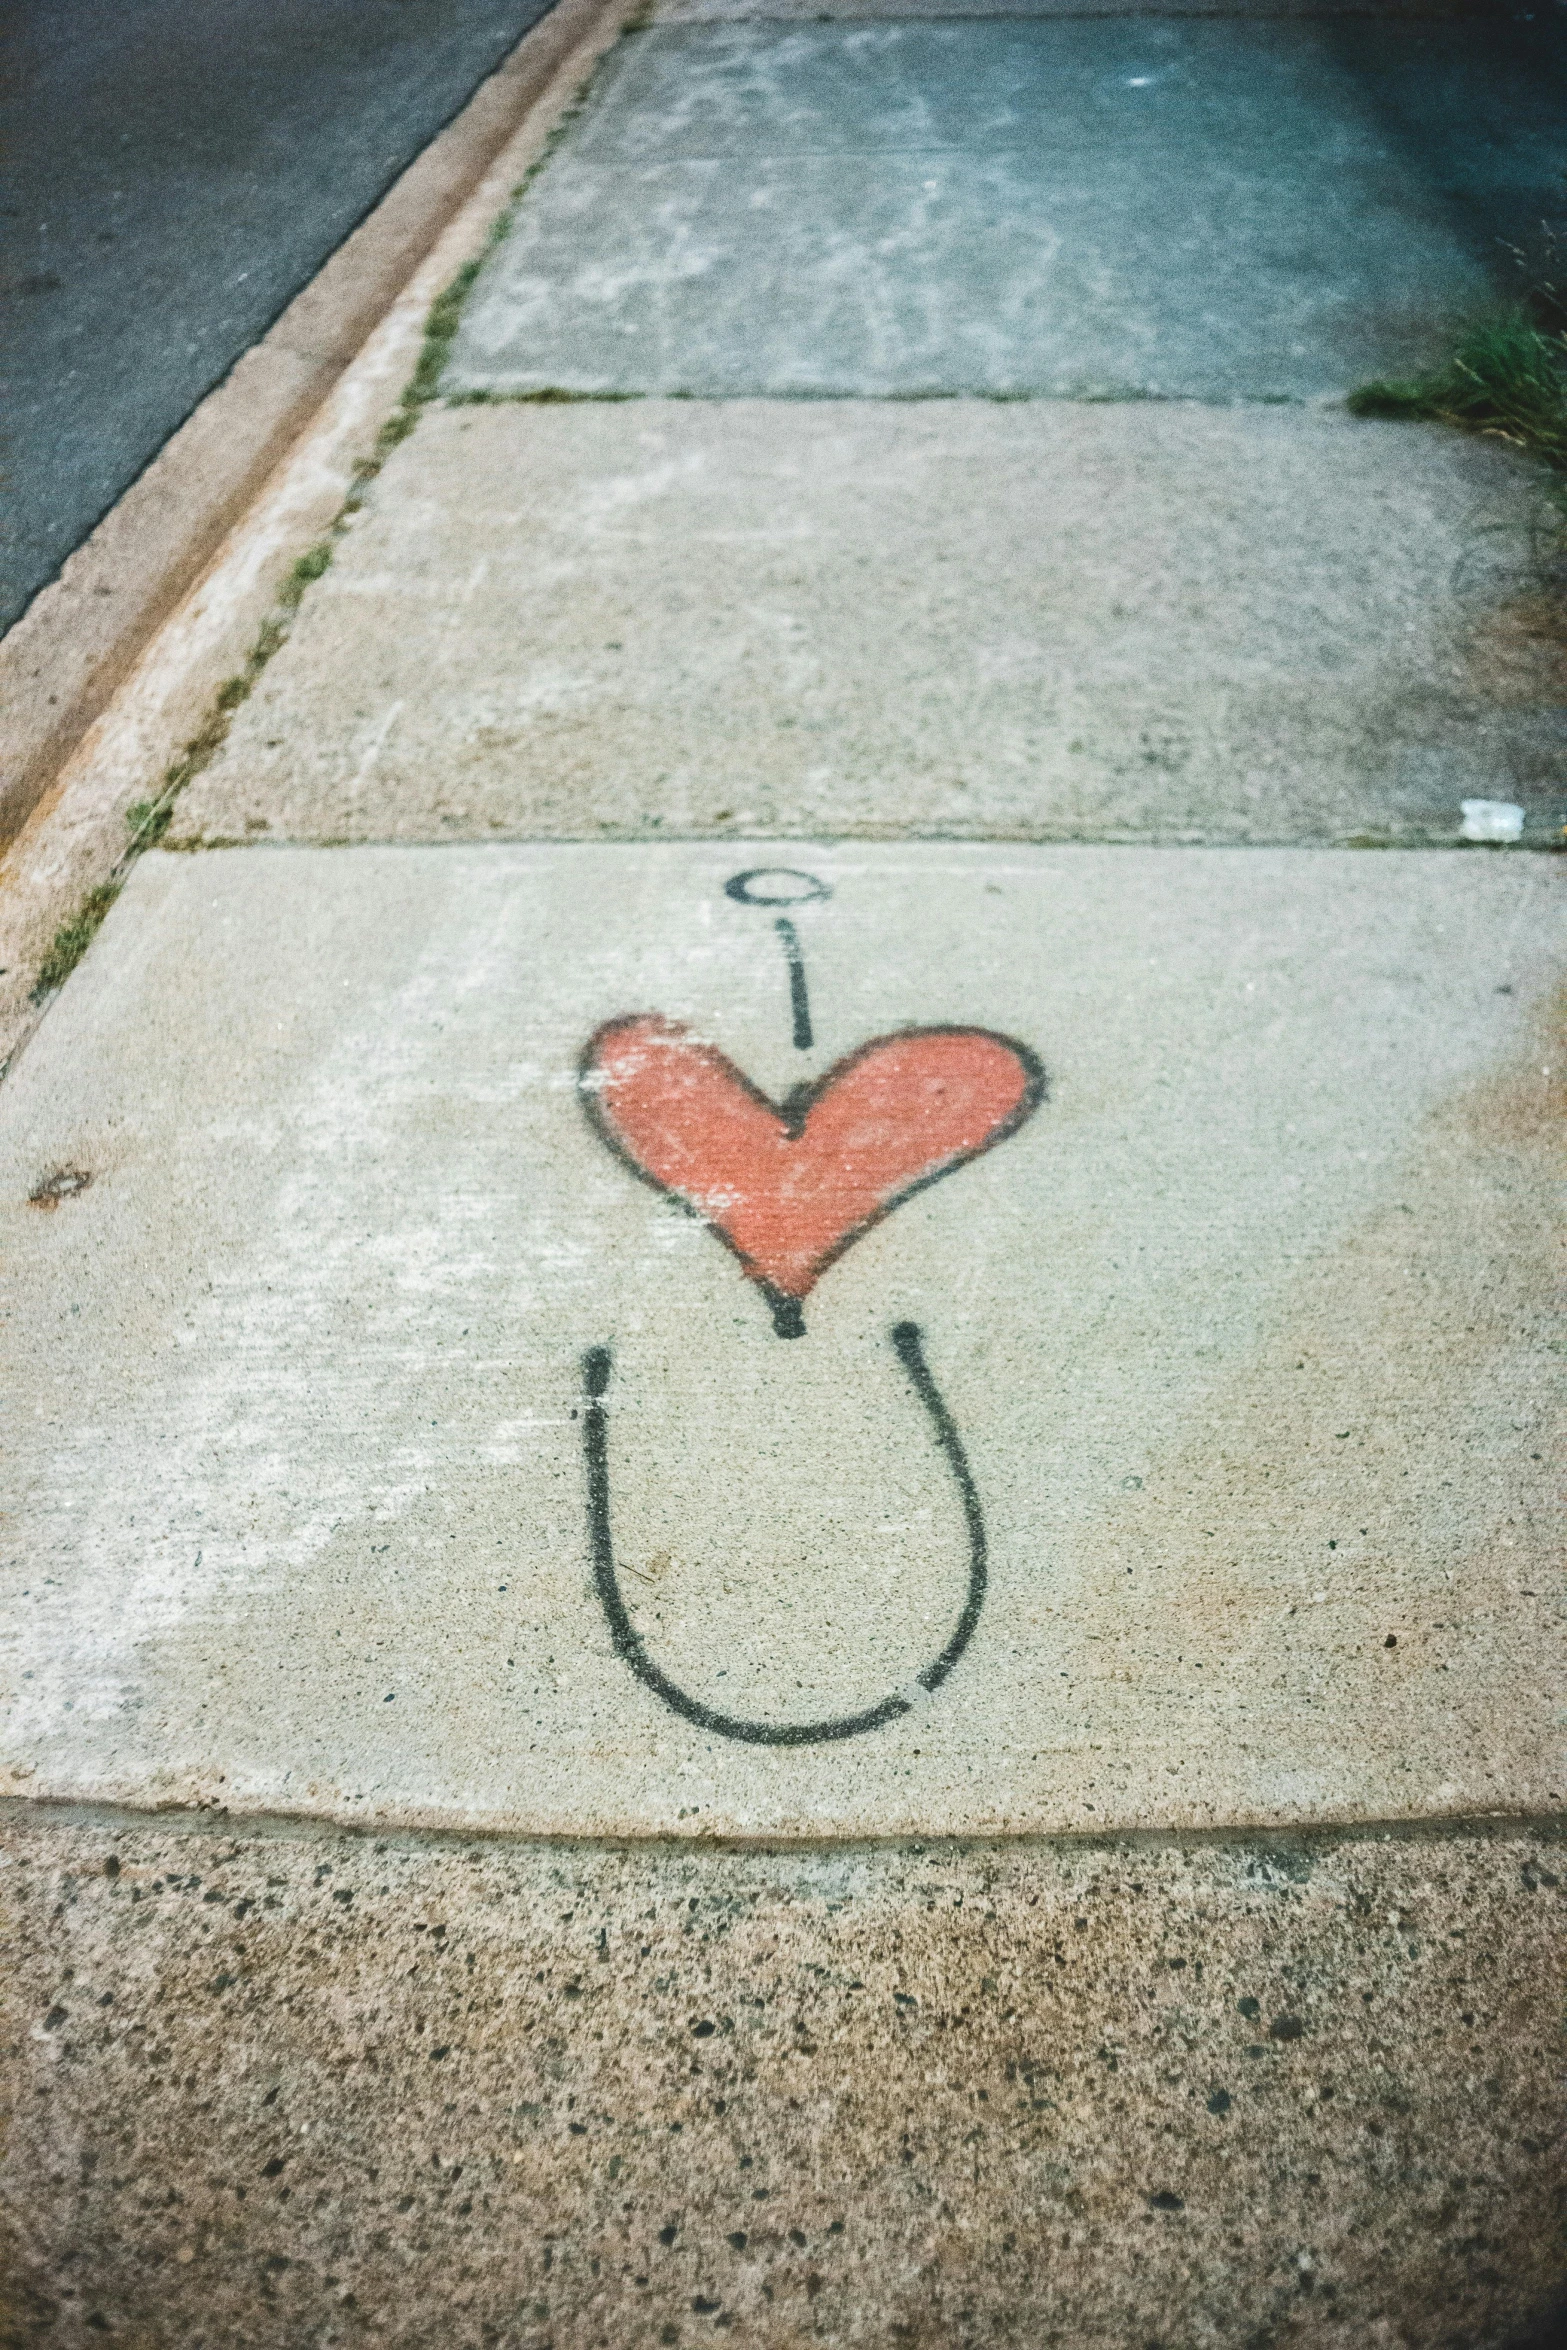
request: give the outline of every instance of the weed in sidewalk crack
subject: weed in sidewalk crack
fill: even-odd
[[[279,603],[285,611],[296,610],[307,589],[325,574],[333,559],[333,545],[330,538],[318,543],[296,562],[280,594]],[[233,685],[242,685],[243,690],[236,698],[242,700],[250,688],[244,681],[234,680],[221,691],[228,692]]]
[[[33,994],[34,1003],[40,1002],[58,989],[83,957],[119,893],[120,884],[114,881],[89,891],[70,920],[56,931],[52,944],[41,962]]]
[[[372,453],[354,467],[355,492],[343,514],[358,510],[361,501],[357,493],[378,475],[387,458],[413,431],[424,408],[441,398],[441,383],[469,294],[488,260],[508,235],[520,204],[580,115],[605,61],[601,57],[587,83],[563,111],[537,155],[490,228],[480,253],[463,265],[433,303],[427,315],[419,357],[395,411],[380,428]],[[622,40],[640,30],[652,13],[650,4],[620,28]],[[457,401],[483,401],[483,392],[451,395]]]
[[[632,402],[655,395],[625,389],[591,390],[547,386],[517,391],[500,391],[483,388],[469,389],[447,395],[443,401],[444,408],[454,408],[484,405],[531,405],[610,404]],[[676,399],[690,397],[686,393],[674,392],[656,396]]]
[[[1540,459],[1558,479],[1554,487],[1567,500],[1567,332],[1541,325],[1520,305],[1476,322],[1460,339],[1449,362],[1424,376],[1405,382],[1373,381],[1351,394],[1347,404],[1354,415],[1440,421],[1502,439]]]
[[[264,619],[243,671],[227,679],[217,690],[208,718],[165,771],[157,795],[134,801],[125,812],[130,838],[106,880],[87,892],[70,920],[58,929],[38,968],[30,999],[42,1006],[57,992],[81,960],[124,885],[132,865],[143,852],[163,842],[180,792],[207,766],[226,740],[235,713],[249,697],[259,675],[287,639],[289,616],[296,611],[307,588],[329,569],[338,525],[295,563],[278,597],[277,608]]]
[[[137,800],[126,812],[126,821],[130,830],[134,847],[140,850],[154,845],[166,829],[173,812],[172,801]]]

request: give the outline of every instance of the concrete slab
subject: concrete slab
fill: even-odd
[[[432,412],[390,465],[206,774],[180,800],[171,837],[183,841],[830,832],[1157,840],[1454,842],[1465,797],[1504,798],[1527,808],[1526,842],[1558,843],[1567,813],[1567,645],[1534,565],[1535,480],[1494,443],[1323,412],[970,403],[648,403]]]
[[[1560,1837],[1523,1833],[769,1853],[395,1842],[215,1823],[48,1820],[0,1820],[0,1901],[11,1950],[5,2041],[15,2095],[0,2164],[0,2256],[17,2333],[87,2348],[112,2331],[160,2343],[551,2344],[562,2350],[731,2338],[791,2350],[803,2342],[1065,2350],[1287,2342],[1293,2350],[1500,2350],[1536,2314],[1567,2263],[1560,2193],[1564,1858]]]
[[[1539,1028],[1556,928],[1550,866],[1532,858],[793,847],[786,862],[821,885],[736,878],[781,863],[776,847],[299,851],[148,858],[0,1096],[13,1504],[5,1530],[9,1786],[27,1794],[551,1832],[818,1836],[1398,1818],[1560,1807],[1562,1591],[1552,1515],[1547,1191],[1560,1072]],[[741,1080],[778,1102],[817,1086],[783,1125]]]
[[[903,396],[962,393],[1314,399],[1445,355],[1455,314],[1493,297],[1511,266],[1498,238],[1524,243],[1557,208],[1562,82],[1477,25],[1208,22],[1134,18],[930,23],[654,25],[610,59],[577,126],[531,189],[473,292],[452,355],[448,385],[466,391]]]

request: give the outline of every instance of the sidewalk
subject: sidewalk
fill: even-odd
[[[1494,280],[1494,237],[1557,166],[1545,87],[1466,19],[745,15],[684,0],[617,44],[429,352],[440,390],[352,501],[268,632],[210,755],[0,1089],[7,1302],[7,1861],[20,1960],[5,2182],[17,2341],[596,2343],[1443,2346],[1503,2350],[1560,2284],[1563,1773],[1551,1183],[1559,1163],[1560,1036],[1561,652],[1538,564],[1539,483],[1500,446],[1346,415],[1354,382],[1420,364]],[[1519,849],[1461,849],[1463,800],[1520,805]]]

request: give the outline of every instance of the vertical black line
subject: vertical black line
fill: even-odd
[[[774,922],[775,931],[782,944],[789,972],[794,1046],[801,1050],[810,1050],[814,1041],[805,968],[797,930],[790,918],[780,916]]]

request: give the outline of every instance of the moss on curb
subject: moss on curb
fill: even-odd
[[[343,511],[356,511],[359,491],[378,475],[389,454],[411,435],[424,408],[442,397],[441,382],[468,298],[487,260],[508,234],[520,203],[575,122],[604,61],[601,57],[587,83],[561,114],[537,155],[491,226],[479,253],[463,265],[434,301],[427,315],[419,358],[394,412],[380,428],[372,453],[354,467],[355,494]],[[630,21],[620,30],[622,40],[641,28],[645,16]],[[482,395],[456,394],[454,402],[485,399]]]

